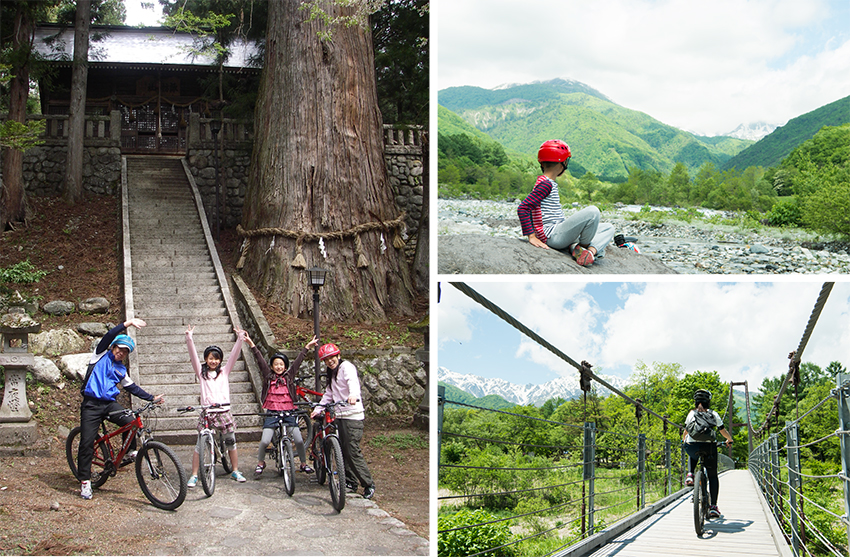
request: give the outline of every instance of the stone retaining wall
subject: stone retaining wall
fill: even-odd
[[[394,347],[389,350],[346,350],[346,346],[341,346],[342,356],[357,367],[361,381],[363,400],[368,415],[414,414],[426,393],[428,379],[426,370],[415,354],[415,350],[407,347]],[[261,310],[241,276],[231,276],[231,289],[242,325],[265,355],[281,351],[293,360],[298,353],[294,350],[281,350]],[[298,375],[312,375],[314,367],[314,360],[305,360]]]

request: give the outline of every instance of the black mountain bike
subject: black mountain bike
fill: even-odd
[[[708,519],[710,501],[708,487],[708,481],[707,472],[704,463],[705,452],[698,453],[698,459],[694,477],[693,498],[694,525],[697,536],[701,537],[704,531],[704,524]],[[726,442],[715,442],[715,448],[724,446]]]

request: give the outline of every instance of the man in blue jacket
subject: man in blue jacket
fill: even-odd
[[[111,329],[100,341],[88,366],[81,393],[83,397],[80,413],[80,436],[78,454],[78,478],[81,482],[81,498],[92,499],[91,474],[91,466],[94,453],[94,442],[97,437],[99,428],[104,419],[108,419],[120,427],[132,421],[132,417],[122,414],[110,416],[112,412],[120,411],[125,409],[115,400],[119,394],[118,383],[131,394],[145,400],[161,402],[164,395],[153,396],[134,383],[128,374],[125,362],[128,356],[135,349],[135,343],[131,337],[121,333],[131,326],[141,328],[147,324],[142,320],[135,318]]]

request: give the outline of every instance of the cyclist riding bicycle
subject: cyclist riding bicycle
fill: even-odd
[[[133,417],[125,414],[109,415],[125,409],[115,400],[119,394],[118,383],[131,394],[144,400],[161,402],[163,395],[154,396],[148,393],[132,381],[127,372],[125,361],[135,347],[135,343],[131,337],[121,333],[130,326],[140,328],[146,325],[143,320],[135,318],[113,328],[101,339],[88,366],[81,393],[83,397],[80,409],[80,434],[78,454],[78,478],[81,482],[80,496],[85,499],[92,499],[91,474],[92,461],[94,454],[94,442],[97,437],[99,428],[104,419],[108,419],[120,427],[132,421]],[[135,438],[133,440],[129,457],[135,457]]]
[[[689,413],[685,421],[686,430],[683,434],[684,447],[689,456],[689,472],[686,479],[685,484],[689,486],[694,486],[694,473],[700,452],[704,455],[703,461],[706,469],[709,482],[710,501],[709,518],[717,518],[722,515],[717,505],[719,493],[719,480],[717,472],[717,452],[713,432],[709,441],[697,441],[688,432],[688,428],[699,419],[706,418],[709,423],[713,422],[716,428],[726,440],[726,445],[730,447],[733,441],[731,436],[724,427],[722,420],[718,413],[710,408],[712,396],[711,392],[700,388],[693,394],[695,407]],[[709,414],[706,416],[698,416],[697,413]]]

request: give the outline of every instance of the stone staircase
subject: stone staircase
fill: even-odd
[[[158,412],[155,437],[168,442],[191,443],[196,436],[197,413],[180,415],[175,411],[178,407],[199,404],[200,387],[190,364],[184,335],[188,325],[194,325],[194,342],[202,362],[204,347],[213,344],[220,346],[227,358],[236,340],[234,327],[241,328],[224,274],[212,241],[200,197],[191,175],[181,159],[176,157],[130,156],[124,158],[122,188],[125,310],[127,318],[138,317],[148,324],[140,330],[130,328],[138,344],[130,362],[130,376],[149,393],[165,395],[166,405]],[[234,414],[240,440],[254,439],[262,425],[257,393],[259,372],[248,348],[246,344],[230,375],[231,409]]]

